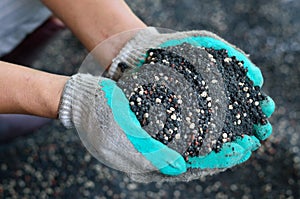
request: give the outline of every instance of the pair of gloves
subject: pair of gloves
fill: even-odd
[[[230,57],[234,56],[239,60],[244,62],[244,67],[248,69],[247,75],[255,86],[263,87],[263,78],[260,70],[250,61],[245,53],[216,35],[206,31],[195,31],[172,33],[161,33],[155,28],[146,28],[136,33],[134,37],[126,43],[112,63],[107,73],[109,78],[80,73],[71,77],[66,84],[61,99],[59,118],[66,128],[76,128],[83,143],[90,153],[101,162],[108,166],[126,173],[134,180],[140,182],[163,181],[187,181],[205,176],[214,174],[244,162],[251,156],[251,152],[257,149],[260,145],[260,141],[264,140],[270,136],[272,129],[271,123],[253,125],[253,135],[246,135],[229,142],[224,143],[218,152],[212,151],[190,158],[190,164],[185,160],[181,152],[162,143],[158,140],[153,138],[152,132],[148,132],[143,128],[130,108],[130,103],[123,88],[121,88],[117,81],[112,80],[120,77],[124,71],[121,66],[126,66],[128,71],[139,71],[143,66],[147,51],[152,48],[163,48],[172,47],[187,43],[197,48],[212,48],[216,50],[226,49]],[[259,103],[263,112],[269,118],[274,111],[275,105],[272,98],[268,97]],[[212,132],[218,134],[221,132]],[[136,78],[143,78],[138,76]]]

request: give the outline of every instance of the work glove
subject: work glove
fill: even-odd
[[[126,173],[134,180],[139,182],[162,181],[187,181],[214,174],[244,162],[251,156],[251,152],[260,146],[260,142],[270,136],[272,128],[267,119],[274,111],[275,105],[272,99],[264,94],[260,89],[263,84],[263,78],[261,72],[248,58],[244,52],[212,33],[205,31],[194,31],[174,33],[162,33],[154,28],[148,28],[138,32],[122,49],[113,61],[105,77],[86,74],[79,74],[72,76],[65,86],[61,101],[59,118],[66,127],[75,127],[86,148],[100,161],[108,166]]]

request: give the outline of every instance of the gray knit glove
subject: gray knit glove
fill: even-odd
[[[123,122],[128,118],[133,116],[130,111],[128,102],[122,94],[121,90],[116,86],[114,81],[101,77],[97,77],[87,74],[76,74],[69,79],[66,84],[63,93],[59,113],[59,118],[66,128],[76,128],[83,143],[90,153],[101,162],[110,167],[128,173],[133,173],[143,175],[147,173],[155,171],[169,175],[173,175],[185,172],[186,168],[182,163],[184,162],[181,155],[151,137],[142,129],[138,123],[132,124],[127,124]],[[121,108],[128,111],[117,111]]]
[[[85,146],[98,160],[111,167],[126,172],[134,180],[142,182],[159,181],[186,181],[198,178],[202,176],[214,174],[246,161],[250,156],[252,151],[258,148],[261,140],[266,139],[271,133],[272,129],[267,120],[274,110],[274,102],[260,91],[263,81],[261,72],[248,58],[245,53],[212,33],[205,31],[195,31],[166,34],[162,34],[154,28],[149,28],[139,32],[135,37],[128,42],[113,61],[107,75],[114,80],[83,74],[74,75],[66,85],[62,98],[59,117],[66,127],[76,127]]]

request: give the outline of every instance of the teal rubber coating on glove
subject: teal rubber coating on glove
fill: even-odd
[[[267,139],[271,134],[272,132],[272,125],[268,122],[267,124],[263,125],[259,124],[255,124],[253,127],[254,134],[255,134],[258,139],[263,140]]]
[[[245,135],[244,134],[243,138],[239,138],[237,139],[237,143],[242,146],[246,150],[254,151],[258,149],[261,146],[260,141],[256,136],[252,135],[253,136]]]
[[[171,149],[165,145],[158,141],[152,138],[141,126],[139,122],[134,114],[130,109],[128,100],[122,90],[118,87],[114,81],[107,79],[100,81],[99,84],[101,86],[107,100],[107,104],[110,106],[115,120],[122,129],[130,141],[136,149],[139,152],[149,161],[162,173],[166,175],[178,175],[186,172],[186,163],[183,157],[177,152]]]
[[[114,118],[123,130],[128,138],[137,150],[145,156],[155,167],[159,169],[161,173],[168,175],[178,175],[185,172],[187,168],[199,168],[203,169],[214,168],[228,168],[246,161],[250,156],[252,151],[257,149],[260,145],[259,140],[254,136],[250,136],[246,135],[242,138],[238,138],[232,142],[224,144],[221,151],[217,153],[213,151],[206,156],[192,157],[188,158],[191,164],[186,164],[183,158],[180,154],[155,140],[145,131],[141,127],[135,116],[130,109],[128,101],[123,92],[116,84],[113,80],[103,80],[99,83],[106,96],[109,105],[113,112]]]
[[[275,103],[271,97],[267,96],[267,99],[266,99],[262,101],[260,101],[260,105],[264,114],[269,118],[273,113],[275,110]]]
[[[254,136],[250,136],[246,135],[242,138],[238,138],[234,141],[229,143],[225,143],[222,147],[221,151],[217,153],[214,151],[211,152],[205,156],[193,157],[189,157],[189,161],[191,163],[186,165],[189,168],[212,169],[217,168],[228,168],[244,162],[251,156],[251,151],[253,151],[257,149],[260,145],[260,144],[259,140]]]
[[[257,86],[262,87],[263,83],[263,77],[261,72],[259,68],[252,63],[245,55],[233,47],[220,40],[213,38],[205,36],[195,36],[191,37],[187,37],[182,39],[169,40],[160,45],[160,47],[166,47],[179,45],[183,43],[189,43],[189,44],[207,48],[212,48],[216,50],[225,49],[228,51],[228,55],[232,57],[233,56],[235,56],[239,61],[243,61],[244,63],[244,67],[248,69],[247,75],[253,82],[254,86]]]

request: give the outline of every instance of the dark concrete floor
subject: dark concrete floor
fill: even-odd
[[[296,198],[300,198],[300,104],[297,99],[300,95],[300,31],[300,1],[296,0],[245,1],[223,0],[165,0],[153,1],[149,0],[141,1],[127,1],[137,15],[149,25],[181,30],[204,29],[212,31],[243,49],[251,55],[252,61],[261,68],[265,78],[264,91],[274,99],[277,105],[276,111],[270,120],[273,125],[273,134],[263,145],[246,163],[218,175],[203,178],[187,183],[161,183],[139,184],[132,182],[123,174],[102,165],[92,158],[82,145],[75,131],[67,130],[56,121],[27,136],[16,139],[0,146],[0,198],[128,198]],[[40,54],[39,58],[32,64],[36,68],[60,74],[72,74],[81,63],[87,53],[80,44],[69,31],[63,30],[56,36]]]

